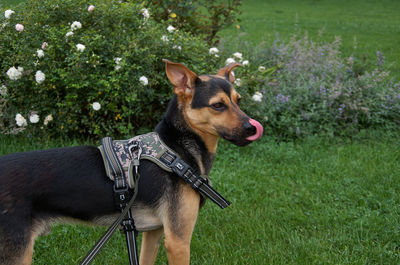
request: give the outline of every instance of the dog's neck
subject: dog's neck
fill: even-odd
[[[175,95],[170,102],[167,111],[162,119],[156,127],[155,131],[158,133],[163,142],[181,156],[182,159],[189,164],[202,175],[208,175],[211,169],[215,154],[208,151],[207,147],[201,137],[194,132],[187,124],[185,121],[184,116],[178,106],[177,98]]]

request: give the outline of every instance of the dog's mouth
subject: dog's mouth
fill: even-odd
[[[249,122],[252,126],[256,128],[256,130],[255,134],[250,136],[246,138],[246,140],[251,141],[259,140],[258,139],[262,137],[263,131],[263,127],[259,122],[255,120],[250,118],[249,121]]]
[[[244,146],[249,144],[254,141],[258,140],[262,136],[263,132],[263,128],[261,124],[257,121],[253,119],[249,119],[248,122],[250,126],[245,128],[248,128],[244,130],[239,130],[235,129],[231,132],[223,131],[219,134],[226,140],[229,141],[238,146]]]

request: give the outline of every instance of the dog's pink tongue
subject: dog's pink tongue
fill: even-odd
[[[254,141],[258,139],[262,136],[263,132],[263,128],[261,124],[257,121],[253,119],[250,119],[249,122],[252,126],[256,127],[256,133],[253,135],[246,138],[246,139],[250,141]]]

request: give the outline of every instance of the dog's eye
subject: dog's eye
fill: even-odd
[[[237,101],[237,105],[240,106],[241,102],[241,98],[238,98]]]
[[[221,111],[225,109],[226,107],[224,103],[220,102],[214,104],[212,104],[211,107],[216,110],[219,111]]]

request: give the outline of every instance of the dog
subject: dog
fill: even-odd
[[[31,265],[35,238],[40,235],[49,232],[51,223],[63,220],[77,220],[96,225],[110,225],[119,214],[113,199],[113,182],[107,177],[103,160],[99,148],[92,146],[77,146],[11,154],[0,157],[0,264],[7,265],[16,264]],[[262,125],[248,116],[240,109],[240,96],[233,86],[234,78],[232,71],[240,63],[232,63],[220,69],[216,75],[198,75],[182,64],[164,60],[166,67],[166,74],[173,87],[174,94],[163,117],[155,129],[162,141],[174,151],[200,175],[209,175],[217,149],[218,142],[221,137],[238,146],[245,146],[262,136]],[[141,177],[139,182],[138,192],[132,211],[137,231],[143,232],[140,260],[141,265],[154,264],[160,243],[163,236],[169,264],[190,264],[190,242],[200,207],[200,196],[190,185],[172,173],[165,171],[150,161],[142,160],[139,170]]]

